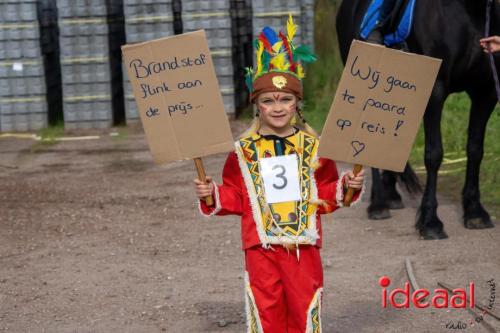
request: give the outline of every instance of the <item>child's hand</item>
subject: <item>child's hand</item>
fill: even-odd
[[[364,169],[357,174],[357,176],[354,176],[354,173],[351,171],[348,172],[346,176],[347,178],[347,186],[352,188],[356,190],[360,190],[362,187],[364,180]]]
[[[212,181],[212,177],[208,176],[206,178],[206,183],[205,183],[198,179],[194,179],[195,187],[195,191],[198,198],[202,199],[206,197],[211,196],[214,189],[214,184]]]

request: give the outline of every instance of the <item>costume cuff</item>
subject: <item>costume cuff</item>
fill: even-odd
[[[345,193],[344,189],[347,183],[347,175],[350,171],[345,171],[343,172],[342,172],[337,183],[336,196],[336,202],[338,207],[344,207],[344,199]],[[365,182],[363,182],[362,188],[359,190],[354,192],[351,203],[351,207],[356,205],[360,202],[365,191]]]
[[[208,217],[211,216],[215,215],[220,211],[222,207],[221,208],[219,193],[219,189],[216,183],[214,181],[214,189],[212,193],[212,197],[214,198],[214,205],[210,206],[208,206],[204,200],[200,199],[198,201],[198,207],[201,215]]]

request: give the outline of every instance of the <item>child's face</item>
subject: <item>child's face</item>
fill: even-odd
[[[289,126],[291,120],[295,114],[297,107],[297,99],[294,94],[281,92],[268,92],[260,94],[257,98],[257,107],[260,112],[260,119],[263,123],[272,128],[279,129]]]

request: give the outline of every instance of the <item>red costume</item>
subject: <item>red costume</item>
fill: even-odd
[[[223,181],[222,185],[216,185],[214,190],[215,206],[208,207],[204,201],[200,201],[200,210],[205,215],[241,215],[242,247],[245,252],[246,280],[245,282],[248,332],[287,333],[321,332],[320,310],[323,275],[319,250],[321,246],[322,236],[320,214],[330,213],[342,206],[344,191],[344,175],[339,178],[335,163],[328,159],[317,159],[316,154],[318,140],[303,131],[299,131],[291,136],[280,140],[269,140],[257,134],[242,139],[236,142],[236,151],[228,155],[222,174]],[[298,155],[302,198],[300,202],[276,204],[267,204],[262,189],[259,160],[266,157],[293,154]],[[278,143],[273,141],[286,141],[284,150],[279,152],[272,148]],[[352,202],[359,201],[361,192],[356,192]]]

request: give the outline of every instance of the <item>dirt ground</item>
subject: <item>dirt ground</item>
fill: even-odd
[[[153,164],[144,135],[138,130],[126,130],[117,138],[101,131],[99,139],[72,141],[43,145],[32,140],[16,138],[0,138],[0,332],[222,332],[245,332],[243,289],[243,254],[240,248],[240,227],[238,217],[206,218],[199,215],[191,182],[195,175],[192,160],[160,167]],[[488,304],[495,294],[487,281],[500,282],[500,226],[490,230],[470,231],[461,226],[461,207],[441,196],[439,212],[450,238],[442,241],[420,241],[413,227],[418,198],[405,198],[406,208],[393,212],[393,218],[382,221],[369,221],[366,216],[366,202],[352,209],[342,209],[324,219],[324,244],[322,255],[325,272],[325,288],[322,317],[324,332],[354,333],[365,332],[500,332],[500,322],[488,315],[483,318],[490,326],[480,324],[470,325],[475,313],[463,309],[398,309],[381,307],[381,288],[378,281],[381,276],[388,276],[392,281],[389,288],[402,287],[408,279],[404,269],[404,258],[411,258],[419,285],[433,292],[440,280],[456,287],[465,287],[471,281],[475,283],[476,303]],[[207,173],[219,180],[225,153],[204,159]],[[500,315],[500,297],[493,303],[493,312]],[[452,324],[461,329],[446,328],[446,324]],[[236,132],[243,124],[234,123]]]

